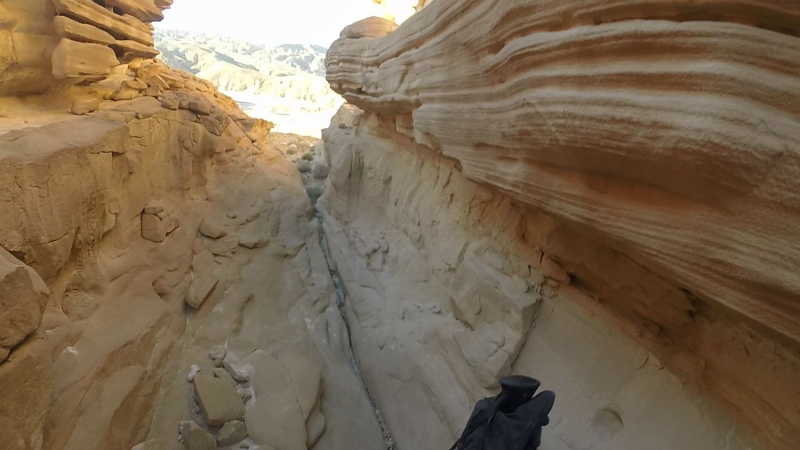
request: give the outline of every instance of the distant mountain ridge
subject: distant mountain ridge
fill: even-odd
[[[161,52],[161,59],[170,66],[187,71],[212,82],[218,89],[234,98],[248,114],[275,122],[278,131],[317,136],[343,102],[342,98],[331,90],[325,78],[325,58],[327,49],[321,46],[306,44],[287,44],[274,47],[244,41],[229,37],[210,34],[173,30],[155,29],[156,48]]]
[[[308,44],[285,44],[273,47],[244,41],[225,36],[176,30],[164,30],[156,29],[154,33],[157,47],[162,51],[164,62],[171,58],[175,58],[175,62],[185,62],[181,54],[174,51],[168,44],[176,45],[180,43],[195,45],[231,58],[231,63],[241,64],[243,68],[262,70],[266,67],[279,66],[286,68],[291,68],[304,72],[325,77],[325,66],[324,62],[327,48],[320,46]]]

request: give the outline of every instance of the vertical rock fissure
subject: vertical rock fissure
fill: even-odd
[[[347,295],[345,287],[342,281],[337,268],[333,261],[324,227],[324,220],[323,216],[315,204],[315,215],[320,225],[320,244],[328,267],[328,271],[335,288],[337,299],[337,307],[344,323],[347,335],[347,341],[349,349],[350,362],[357,376],[361,383],[372,406],[376,419],[380,425],[385,445],[387,450],[394,450],[395,448],[393,439],[390,431],[383,417],[380,409],[369,388],[362,374],[353,343],[351,327],[347,313],[345,309],[346,305]]]

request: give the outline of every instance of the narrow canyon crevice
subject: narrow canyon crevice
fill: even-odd
[[[345,326],[349,351],[349,358],[353,368],[355,371],[373,408],[376,418],[381,428],[387,450],[394,450],[394,442],[392,435],[374,398],[370,393],[369,386],[363,376],[352,341],[352,331],[350,325],[350,321],[346,309],[347,295],[336,265],[332,258],[325,233],[324,228],[324,216],[316,209],[315,214],[322,228],[320,235],[320,243],[337,296],[336,303]]]

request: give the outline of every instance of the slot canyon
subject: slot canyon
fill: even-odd
[[[361,0],[386,12],[348,25],[310,71],[327,80],[323,87],[303,73],[280,69],[303,82],[304,111],[315,118],[336,106],[330,125],[315,137],[275,132],[273,122],[250,116],[232,93],[240,84],[259,83],[259,95],[274,87],[250,64],[202,48],[210,39],[161,32],[152,25],[193,0],[0,0],[0,450],[445,450],[453,448],[478,400],[499,394],[501,377],[532,376],[557,397],[542,435],[541,450],[792,450],[800,448],[800,0]],[[267,51],[224,42],[252,60]],[[316,49],[285,47],[274,58]],[[236,77],[218,68],[237,62]],[[287,92],[276,89],[268,98],[283,101]]]

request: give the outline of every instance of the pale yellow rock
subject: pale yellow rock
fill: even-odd
[[[21,342],[39,326],[50,294],[49,290],[38,274],[30,267],[20,261],[4,249],[0,247],[0,347],[7,349],[12,348]]]
[[[73,102],[71,109],[71,113],[78,115],[85,115],[89,113],[93,112],[99,109],[101,102],[99,99],[84,99]]]
[[[133,40],[117,40],[110,46],[118,51],[123,55],[120,59],[124,62],[132,60],[138,57],[149,58],[155,58],[161,53],[153,47]]]
[[[14,95],[40,94],[52,88],[56,80],[52,77],[51,55],[53,48],[53,16],[48,2],[39,0],[35,1],[15,1],[4,1],[0,5],[0,55],[0,97]]]
[[[148,88],[146,84],[138,80],[124,80],[121,84],[120,89],[116,92],[112,98],[113,100],[118,101],[131,100],[141,96],[142,91]]]
[[[228,422],[240,419],[244,417],[245,409],[244,405],[234,386],[221,379],[208,375],[199,374],[194,381],[195,395],[206,423],[212,426],[221,426]]]
[[[109,74],[111,67],[120,64],[113,51],[109,48],[98,44],[77,42],[63,37],[53,52],[52,60],[53,74],[57,79],[85,77],[94,77]]]
[[[167,222],[154,214],[143,213],[141,218],[142,222],[141,224],[142,230],[142,238],[150,241],[159,243],[165,241],[167,234]]]
[[[227,236],[227,232],[223,226],[215,220],[211,218],[207,218],[203,220],[200,226],[199,231],[204,236],[214,239],[218,239]]]
[[[122,13],[131,15],[144,22],[151,22],[163,20],[162,8],[160,8],[154,3],[154,0],[106,0],[106,5],[118,8]]]
[[[262,140],[267,138],[268,123],[248,119],[232,100],[213,90],[208,83],[154,61],[137,60],[132,67],[118,66],[99,78],[52,83],[50,63],[45,61],[49,92],[43,97],[0,98],[0,245],[41,275],[54,293],[38,327],[14,348],[1,346],[0,447],[10,450],[45,448],[102,450],[161,440],[167,448],[179,447],[174,428],[192,415],[191,386],[186,380],[188,368],[195,364],[211,375],[207,351],[213,345],[230,345],[243,355],[251,353],[250,341],[272,353],[286,346],[270,338],[277,333],[288,342],[303,343],[308,358],[326,358],[326,369],[338,374],[337,389],[327,406],[354,412],[333,419],[338,428],[359,431],[329,438],[335,448],[378,448],[380,430],[347,359],[334,356],[343,335],[338,333],[335,344],[305,323],[342,330],[341,316],[320,317],[320,306],[309,308],[305,292],[330,293],[330,280],[312,275],[311,264],[325,265],[308,213],[309,204],[293,166]],[[32,37],[41,14],[43,36],[51,51],[60,40],[54,35],[52,2],[5,0],[0,15],[0,55],[12,54],[4,44],[10,34],[21,58],[12,57],[8,72],[0,56],[0,95],[23,93],[16,87],[24,85],[36,92],[37,66],[28,64],[26,51],[47,53]],[[90,116],[65,116],[74,101],[114,94],[135,75],[149,85],[180,85],[182,98],[210,102],[212,112],[203,124],[195,114],[166,110],[152,96],[104,103]],[[211,307],[194,310],[180,306],[189,293],[204,291],[193,279],[209,279],[209,274],[193,263],[193,246],[211,241],[196,234],[204,216],[224,217],[231,212],[234,219],[223,219],[228,234],[210,256],[209,272],[221,281],[205,300]],[[276,251],[245,252],[236,244],[245,224],[261,215],[274,217]],[[125,24],[150,36],[151,28],[105,9]],[[255,402],[251,388],[233,388],[238,402]],[[14,288],[13,296],[2,295],[2,301],[26,299],[24,289]],[[208,432],[200,430],[204,447],[215,445]],[[148,228],[157,232],[158,246],[147,242]],[[63,13],[75,21],[94,26],[77,14]],[[28,323],[25,314],[17,314],[13,323]],[[125,36],[104,26],[99,27],[120,39]],[[303,428],[296,437],[305,441],[308,434]],[[24,73],[30,86],[16,81]],[[253,139],[242,128],[249,122]],[[225,151],[214,153],[223,139]],[[139,73],[151,67],[151,78]],[[284,250],[299,256],[287,260]],[[269,414],[280,415],[282,411],[272,407]]]
[[[144,91],[144,95],[155,98],[160,97],[163,93],[162,89],[157,86],[150,86]]]
[[[375,17],[371,17],[355,23],[345,28],[341,33],[342,38],[350,39],[373,38],[386,36],[397,29],[398,25],[391,20]]]
[[[713,308],[705,309],[699,322],[693,322],[684,311],[692,305],[676,281],[664,279],[582,228],[577,229],[532,207],[524,207],[504,193],[470,180],[459,164],[423,145],[413,145],[395,120],[370,113],[350,115],[354,129],[334,123],[322,134],[332,173],[321,205],[326,239],[348,297],[347,302],[354,345],[366,380],[390,429],[416,429],[416,433],[392,433],[398,447],[452,446],[452,423],[460,423],[471,411],[475,400],[493,392],[484,387],[509,371],[543,379],[558,394],[560,406],[576,413],[544,428],[543,446],[558,448],[560,432],[569,433],[579,445],[593,446],[594,436],[573,433],[580,423],[589,423],[611,401],[620,415],[629,418],[621,431],[607,439],[611,448],[646,447],[654,438],[672,448],[714,447],[719,439],[727,439],[731,448],[748,448],[752,439],[775,440],[776,435],[755,437],[734,423],[756,421],[767,429],[793,434],[792,404],[781,394],[796,389],[796,360],[790,347],[750,328],[743,320]],[[533,310],[533,324],[523,337],[497,326],[522,322],[513,298],[528,295],[544,297]],[[460,297],[470,327],[457,320],[442,291]],[[379,252],[381,238],[387,241],[388,253],[381,271],[371,267],[369,258]],[[641,398],[657,399],[662,406],[651,414],[641,415]],[[767,342],[779,355],[738,351],[741,345],[758,347]],[[523,343],[515,360],[512,356],[509,336]],[[710,404],[736,402],[742,407],[720,410]],[[736,389],[742,376],[749,380],[751,389]],[[683,346],[691,342],[707,342],[707,346]],[[659,343],[659,336],[669,336],[669,343]],[[424,17],[424,10],[407,25]],[[652,323],[662,324],[653,335]],[[710,378],[720,385],[704,384]],[[596,425],[605,434],[605,424]]]
[[[275,358],[262,351],[257,351],[244,360],[256,368],[252,382],[255,390],[256,403],[248,408],[245,417],[245,422],[251,425],[248,429],[250,437],[255,443],[288,450],[306,450],[307,434],[303,413],[297,401],[297,397],[289,374]],[[276,409],[283,412],[279,415],[275,415],[270,412]],[[251,426],[257,423],[262,425],[257,427]]]
[[[64,16],[55,16],[54,23],[56,33],[63,37],[77,41],[109,45],[117,42],[112,35],[94,26],[81,23]]]
[[[77,19],[82,22],[91,24],[109,32],[114,33],[126,38],[134,40],[146,45],[152,46],[154,42],[151,34],[143,23],[132,17],[126,17],[120,16],[89,0],[52,0],[58,13],[70,16]]]
[[[217,289],[224,290],[224,282],[221,286],[219,277],[215,272],[216,264],[212,253],[203,244],[195,243],[194,248],[194,254],[191,265],[191,281],[185,299],[186,303],[194,309],[199,309],[211,296]]]

